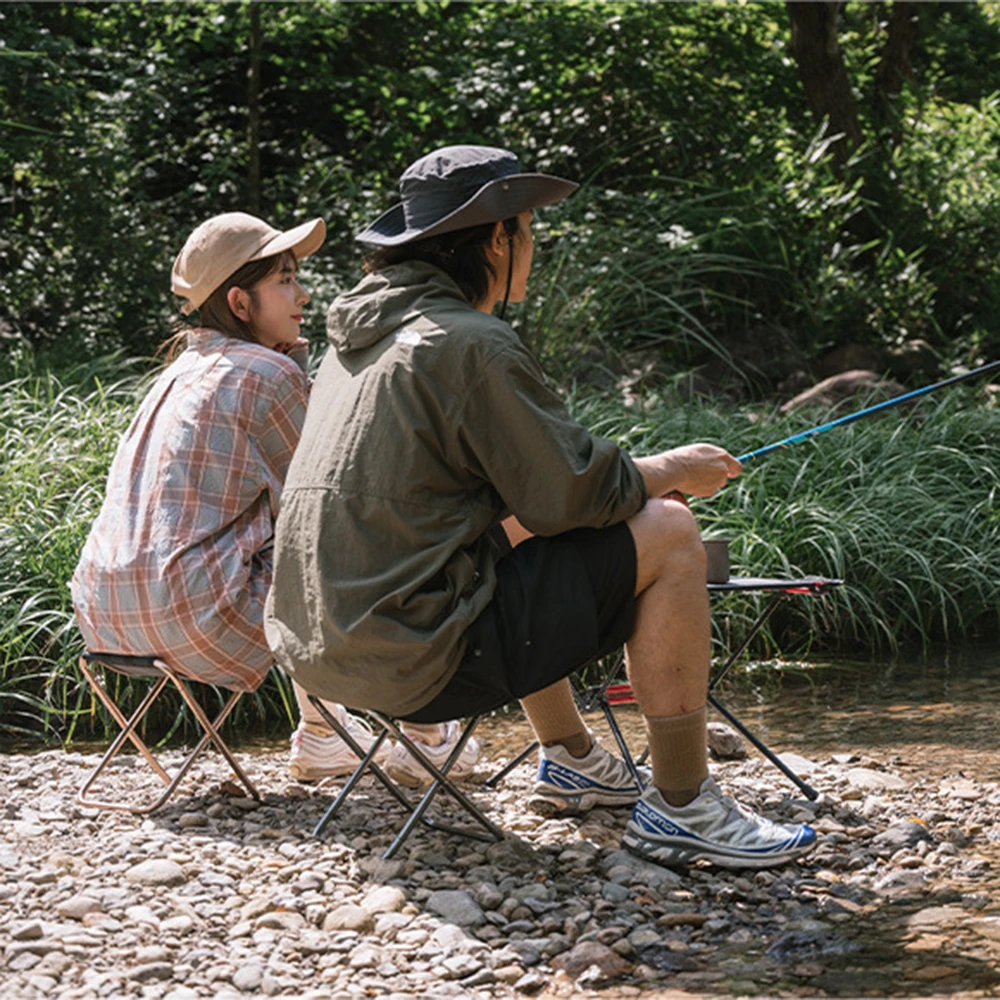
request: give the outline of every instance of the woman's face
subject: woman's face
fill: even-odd
[[[236,315],[248,322],[258,342],[269,348],[279,348],[293,344],[299,339],[304,307],[310,299],[309,294],[297,280],[297,263],[292,253],[285,253],[277,268],[255,285],[249,293],[243,292],[238,306],[231,301],[230,305]],[[246,315],[241,315],[241,310],[245,310]]]

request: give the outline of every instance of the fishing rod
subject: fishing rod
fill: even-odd
[[[888,400],[796,434],[774,443],[757,449],[737,457],[738,462],[745,463],[758,459],[770,453],[831,429],[857,420],[869,415],[889,408],[947,386],[953,385],[983,374],[1000,369],[1000,361],[996,361],[970,371],[922,388],[896,396]]]

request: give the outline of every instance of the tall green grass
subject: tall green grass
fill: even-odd
[[[0,739],[93,738],[107,736],[109,720],[78,672],[77,661],[83,647],[74,621],[68,585],[91,524],[101,505],[110,460],[149,380],[145,364],[113,358],[56,375],[48,372],[27,374],[0,385]],[[231,732],[264,732],[290,720],[294,712],[289,682],[274,670],[266,683],[251,696],[244,696],[227,725]],[[165,706],[149,716],[145,734],[157,738],[191,734],[189,717]],[[112,673],[113,695],[125,705],[136,703],[143,687]],[[208,699],[220,703],[221,693]]]
[[[838,429],[765,458],[710,499],[691,503],[705,534],[730,538],[734,572],[750,575],[817,573],[844,579],[845,586],[825,599],[799,597],[785,601],[755,650],[757,654],[845,653],[875,657],[897,650],[997,634],[1000,621],[1000,409],[987,406],[973,388],[924,398],[918,405]],[[103,739],[109,724],[75,668],[82,644],[73,622],[68,583],[89,527],[100,506],[109,462],[146,383],[140,366],[113,359],[100,366],[62,374],[27,374],[0,385],[0,739]],[[786,417],[749,408],[725,409],[706,400],[683,404],[667,388],[637,410],[592,389],[569,391],[568,404],[582,422],[640,455],[694,440],[713,441],[738,454],[819,423],[826,414],[815,411]],[[240,733],[287,731],[295,712],[286,678],[274,671],[257,693],[242,700],[229,731]],[[715,628],[737,637],[756,612],[759,598],[715,597]],[[187,718],[168,714],[150,720],[156,734],[186,733]],[[117,693],[127,705],[135,699],[136,690],[124,679]]]
[[[774,619],[769,638],[787,652],[806,649],[877,656],[905,648],[926,648],[933,643],[958,643],[983,634],[996,635],[1000,621],[1000,409],[985,404],[982,392],[966,388],[928,397],[906,411],[888,413],[836,429],[759,460],[711,499],[691,502],[705,535],[729,538],[733,572],[744,575],[823,575],[845,580],[844,586],[828,598],[787,600]],[[685,405],[650,398],[640,419],[624,417],[618,404],[592,396],[573,401],[579,419],[641,454],[695,440],[711,440],[738,455],[818,424],[830,415],[814,410],[785,417],[746,409],[726,412],[707,404]],[[744,625],[759,602],[718,597],[721,620]]]

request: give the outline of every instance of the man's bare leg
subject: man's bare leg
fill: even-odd
[[[695,798],[708,772],[706,729],[706,704],[710,657],[710,628],[705,555],[696,523],[685,505],[669,499],[652,499],[628,523],[637,549],[637,609],[633,634],[625,645],[628,675],[646,723],[654,783],[669,804],[682,807]]]

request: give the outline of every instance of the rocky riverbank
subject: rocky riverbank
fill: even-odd
[[[635,860],[617,846],[628,814],[599,810],[580,820],[542,820],[523,809],[533,770],[523,765],[494,793],[474,792],[510,838],[493,845],[420,830],[389,863],[379,860],[400,819],[383,790],[365,783],[322,841],[310,834],[329,801],[330,788],[307,789],[286,780],[284,753],[240,755],[265,795],[261,804],[238,796],[217,756],[197,766],[188,793],[150,819],[77,807],[74,795],[95,755],[54,751],[0,757],[0,905],[0,995],[9,998],[147,997],[151,1000],[262,995],[324,997],[721,996],[992,996],[1000,994],[1000,784],[897,759],[881,760],[838,754],[796,764],[823,793],[817,803],[798,797],[771,767],[753,759],[715,766],[725,790],[772,816],[811,823],[822,833],[820,847],[804,861],[772,871],[733,873],[702,867],[676,873]],[[127,757],[110,778],[129,796],[143,786],[142,769]]]

